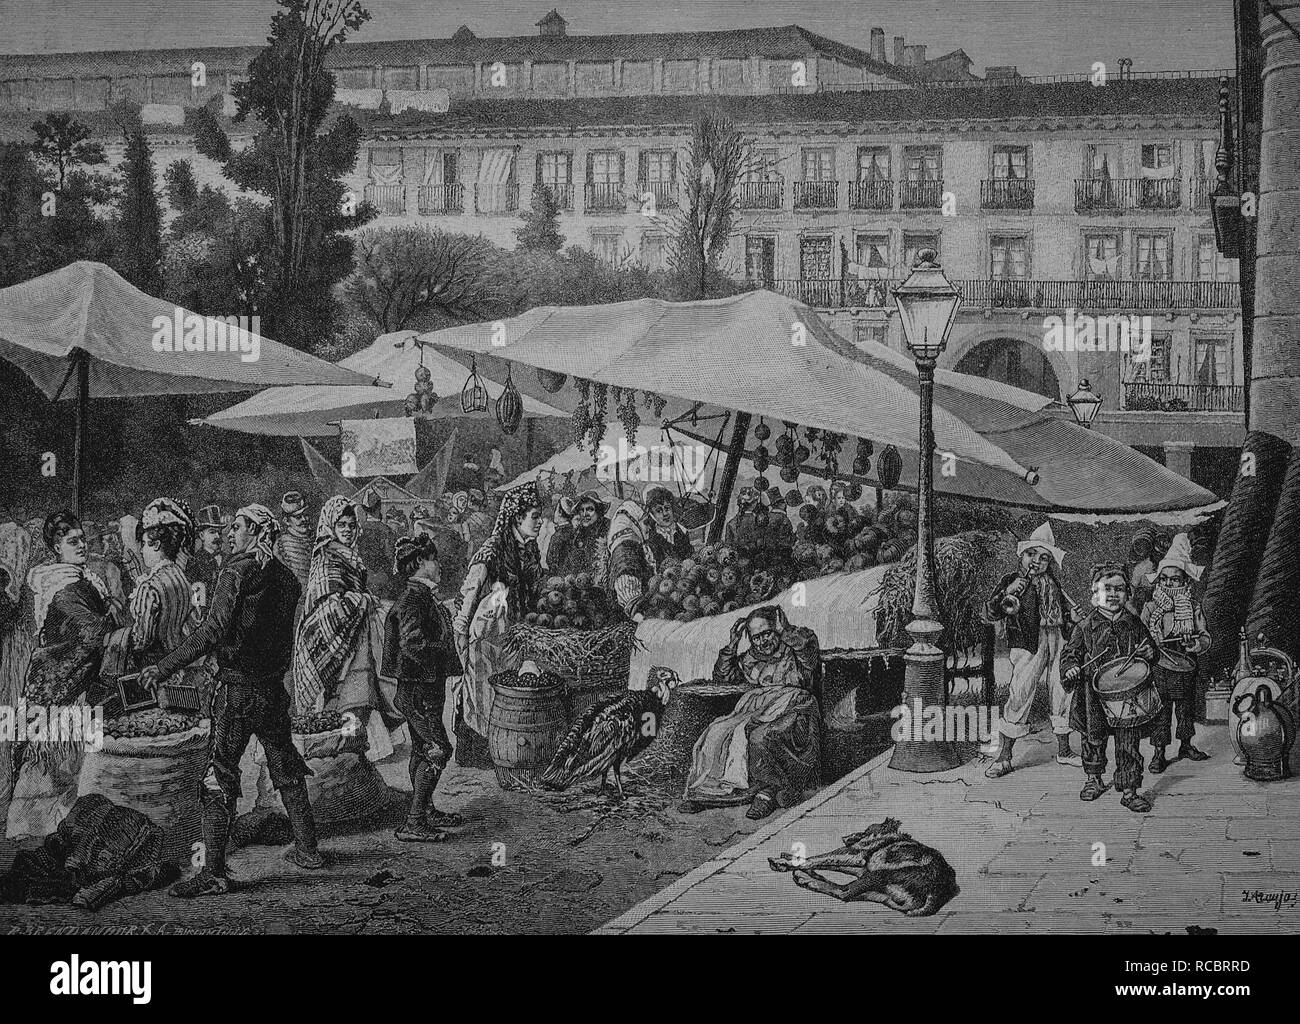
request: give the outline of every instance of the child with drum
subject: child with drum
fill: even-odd
[[[1194,746],[1194,710],[1197,657],[1210,649],[1211,641],[1200,604],[1192,591],[1191,580],[1200,578],[1203,568],[1191,562],[1191,545],[1187,534],[1181,532],[1174,539],[1168,551],[1145,580],[1156,585],[1151,597],[1142,610],[1142,620],[1159,646],[1160,656],[1153,676],[1164,706],[1154,722],[1150,736],[1154,752],[1147,769],[1154,774],[1163,773],[1168,765],[1164,750],[1170,742],[1173,714],[1176,705],[1178,715],[1177,736],[1180,742],[1178,758],[1193,761],[1204,761],[1210,756]]]
[[[1093,608],[1071,635],[1060,660],[1064,687],[1076,694],[1071,713],[1071,725],[1083,735],[1083,764],[1087,779],[1079,797],[1087,802],[1098,799],[1107,791],[1101,777],[1107,766],[1106,747],[1111,734],[1115,739],[1114,787],[1122,792],[1122,805],[1137,813],[1151,811],[1151,801],[1137,792],[1143,780],[1139,742],[1145,728],[1159,712],[1162,703],[1151,679],[1152,666],[1158,655],[1156,644],[1140,619],[1127,606],[1130,580],[1121,563],[1104,563],[1094,566],[1092,573]]]

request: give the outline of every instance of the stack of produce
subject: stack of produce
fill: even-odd
[[[728,545],[705,545],[696,556],[680,562],[668,560],[660,574],[653,576],[647,586],[647,600],[643,611],[649,617],[688,622],[700,617],[728,613],[742,607],[768,600],[793,582],[793,575],[768,569],[751,569],[750,560]]]
[[[799,512],[804,524],[793,553],[799,577],[804,579],[844,572],[858,571],[875,565],[896,562],[915,543],[917,518],[914,502],[909,496],[901,496],[878,517],[872,509],[847,505],[826,514],[813,505],[804,505]]]
[[[604,629],[624,621],[625,617],[604,588],[597,586],[588,572],[563,576],[552,576],[545,583],[534,610],[528,612],[523,619],[525,624],[546,629],[571,629],[583,631],[592,631]]]
[[[104,735],[120,739],[164,736],[193,730],[199,723],[198,713],[153,708],[124,715],[111,719],[104,724]]]

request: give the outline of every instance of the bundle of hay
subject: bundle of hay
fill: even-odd
[[[1014,560],[1014,543],[1007,535],[973,531],[935,541],[934,582],[938,616],[946,630],[938,642],[947,653],[972,647],[983,641],[985,628],[984,603],[998,581]],[[904,628],[912,619],[916,565],[915,545],[882,577],[877,615],[878,643],[884,647],[907,648],[911,642]]]
[[[581,688],[581,680],[606,679],[611,676],[620,676],[626,682],[632,651],[637,643],[635,622],[625,621],[603,629],[591,630],[545,628],[524,623],[515,625],[507,635],[503,646],[506,654],[521,661],[532,660],[544,671],[563,678],[572,689],[576,684]]]

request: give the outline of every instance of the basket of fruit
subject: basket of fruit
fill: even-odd
[[[648,583],[645,610],[647,617],[687,622],[700,618],[733,612],[739,608],[769,600],[793,582],[794,574],[790,567],[772,568],[753,568],[749,559],[729,545],[704,545],[695,557],[679,561],[669,560]]]
[[[103,724],[103,745],[87,752],[78,776],[78,794],[100,793],[114,803],[140,811],[162,828],[165,835],[164,858],[190,860],[190,844],[200,837],[201,826],[198,803],[195,798],[205,769],[209,726],[194,713],[152,708],[112,718]]]
[[[635,626],[602,587],[596,585],[590,573],[551,576],[543,585],[534,609],[509,631],[505,643],[506,653],[521,660],[533,660],[544,673],[562,678],[569,690],[608,690],[625,688],[635,639]]]

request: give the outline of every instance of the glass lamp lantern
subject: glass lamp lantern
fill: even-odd
[[[1077,423],[1086,428],[1090,429],[1103,401],[1102,397],[1095,393],[1087,379],[1081,379],[1079,389],[1067,398],[1067,402],[1074,416]]]
[[[904,283],[891,292],[895,299],[908,349],[916,360],[935,361],[943,351],[961,303],[961,295],[944,274],[938,262],[938,254],[933,248],[920,251],[911,274]]]
[[[462,411],[467,414],[481,413],[487,411],[489,401],[486,387],[476,368],[476,361],[472,359],[471,372],[462,390],[461,399]]]

